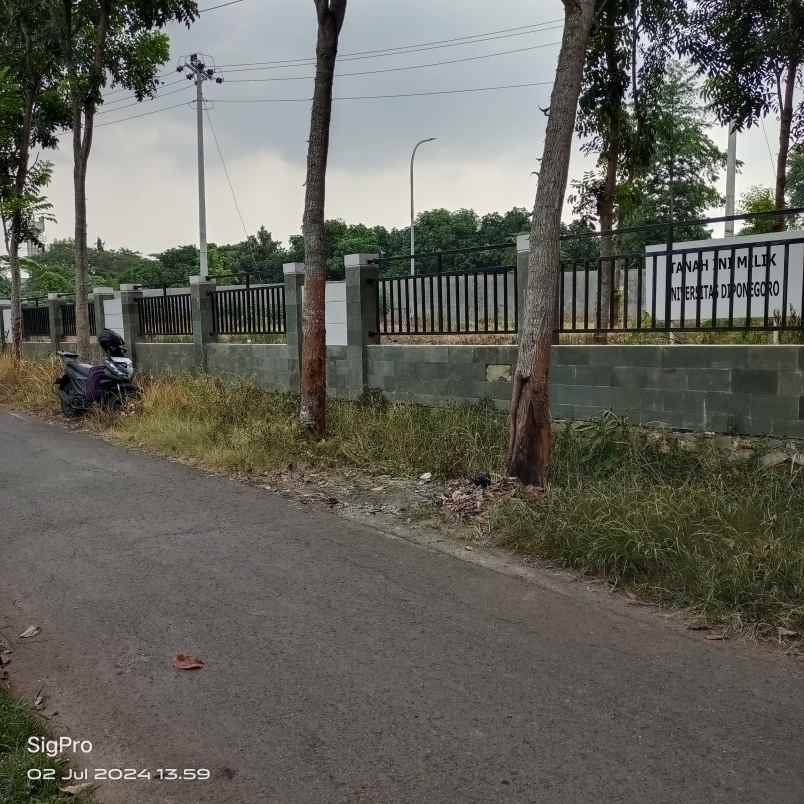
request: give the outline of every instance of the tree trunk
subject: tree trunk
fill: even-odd
[[[798,62],[797,58],[791,58],[787,66],[784,95],[780,115],[779,151],[777,160],[775,198],[775,209],[780,210],[786,207],[787,164],[790,144],[790,137],[793,113],[794,94]],[[775,223],[775,231],[781,231],[785,230],[785,221],[781,216]]]
[[[610,316],[612,295],[615,285],[614,281],[613,258],[615,250],[612,236],[617,175],[619,159],[619,127],[613,118],[611,125],[608,148],[606,155],[606,170],[603,187],[598,200],[598,214],[601,232],[600,243],[600,257],[598,277],[600,284],[600,313],[594,338],[595,342],[605,344],[607,340],[606,327],[615,325],[615,320]]]
[[[78,353],[88,358],[90,347],[90,331],[88,306],[89,284],[89,274],[87,236],[86,190],[86,178],[89,155],[91,150],[94,116],[93,112],[89,110],[85,112],[82,127],[80,117],[81,113],[79,109],[79,125],[73,129],[74,145],[74,197],[75,215],[74,248],[75,270],[74,284],[75,302],[75,316]]]
[[[11,325],[12,359],[17,363],[22,359],[22,339],[23,341],[21,279],[19,261],[19,246],[22,227],[22,212],[18,207],[12,215],[11,226],[7,244],[8,257],[11,279]],[[39,85],[37,81],[34,90],[26,93],[23,115],[23,124],[19,142],[18,159],[14,190],[16,198],[20,199],[24,195],[28,175],[31,134],[33,123],[34,97]]]
[[[302,371],[300,417],[303,426],[317,435],[323,435],[326,427],[326,358],[325,299],[327,260],[325,229],[325,188],[334,75],[339,35],[345,14],[347,0],[315,0],[318,22],[315,83],[309,136],[303,231],[305,250]]]
[[[555,325],[555,307],[560,267],[560,225],[585,54],[594,14],[594,0],[565,0],[565,25],[551,100],[531,230],[526,303],[520,332],[518,360],[514,377],[511,410],[511,435],[507,459],[507,472],[527,486],[543,490],[547,481],[552,440],[549,404],[549,374],[552,336]]]
[[[12,223],[12,228],[7,247],[11,281],[11,351],[13,363],[20,363],[22,356],[22,341],[23,337],[22,322],[21,280],[18,253],[19,239]]]
[[[615,320],[611,313],[612,294],[616,287],[614,265],[612,258],[615,250],[611,235],[613,229],[615,200],[621,143],[620,123],[623,93],[620,89],[616,26],[618,9],[607,3],[606,13],[602,20],[606,33],[606,66],[608,81],[608,93],[607,106],[609,110],[608,130],[606,138],[604,183],[598,199],[598,214],[601,232],[598,280],[600,284],[600,308],[594,340],[598,343],[607,343],[605,328],[615,326]]]

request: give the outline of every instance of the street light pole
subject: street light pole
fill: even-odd
[[[201,54],[192,54],[177,67],[177,71],[183,73],[187,71],[186,78],[195,82],[196,86],[197,125],[198,169],[199,212],[199,254],[200,258],[199,273],[203,279],[208,278],[208,256],[206,222],[204,145],[203,113],[204,109],[203,86],[205,81],[213,80],[220,85],[224,80],[217,72],[213,59],[209,56]]]
[[[208,278],[208,254],[206,226],[205,181],[204,146],[203,111],[203,80],[199,76],[196,80],[197,96],[197,137],[198,159],[198,183],[199,205],[199,245],[200,267],[199,273],[203,280]]]
[[[415,277],[415,216],[414,193],[414,162],[417,151],[420,145],[434,141],[438,138],[431,137],[421,140],[414,146],[411,157],[410,164],[410,214],[411,218],[410,229],[410,274]]]
[[[725,212],[726,216],[735,216],[735,190],[736,168],[736,158],[737,136],[734,126],[730,124],[729,128],[727,158],[726,195],[726,201]],[[725,222],[724,232],[725,236],[729,237],[734,235],[734,220]]]

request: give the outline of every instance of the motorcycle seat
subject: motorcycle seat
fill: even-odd
[[[83,363],[76,360],[69,363],[69,367],[84,377],[88,376],[93,367],[91,364]]]

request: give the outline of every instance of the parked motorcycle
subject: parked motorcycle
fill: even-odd
[[[106,356],[101,366],[81,362],[78,353],[62,351],[58,352],[64,363],[64,374],[55,382],[64,415],[71,418],[82,416],[93,404],[112,412],[119,411],[129,399],[136,397],[139,393],[138,387],[133,383],[134,367],[131,359],[127,357],[125,341],[116,333],[106,328],[96,340]]]

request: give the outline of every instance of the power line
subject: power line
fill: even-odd
[[[768,152],[772,170],[772,174],[775,178],[776,167],[765,125],[764,118],[760,118],[761,126],[766,144]]]
[[[405,93],[400,93],[381,95],[345,96],[333,97],[333,101],[377,100],[473,93],[551,85],[553,81],[543,81],[495,86],[435,91]],[[309,103],[311,98],[259,98],[257,99],[214,99],[213,103],[251,104],[256,103]],[[174,105],[96,125],[96,128],[108,126],[176,109],[188,104],[180,103]]]
[[[182,86],[178,89],[174,89],[169,92],[162,93],[154,97],[138,101],[114,108],[103,108],[102,111],[97,112],[97,116],[117,112],[143,104],[153,102],[172,95],[183,92],[191,88],[187,85],[185,81],[181,81]]]
[[[403,98],[483,92],[539,86],[552,85],[553,80],[545,81],[484,87],[404,93],[354,96],[339,96],[333,97],[333,101],[371,100]],[[303,103],[310,102],[312,98],[266,98],[244,99],[215,99],[214,103]]]
[[[351,77],[372,75],[393,72],[420,69],[476,61],[498,56],[514,54],[530,51],[560,44],[559,40],[522,48],[495,52],[481,55],[421,64],[384,68],[376,70],[337,74],[337,78]],[[284,81],[307,80],[315,79],[313,75],[307,76],[285,76],[265,78],[243,79],[233,79],[228,83],[258,83]]]
[[[184,102],[135,115],[131,115],[120,119],[98,124],[94,128],[100,128],[112,125],[161,113],[182,107],[188,106],[188,103]]]
[[[228,2],[220,3],[220,4],[197,10],[199,14],[211,11],[230,6],[243,2],[243,0],[229,0]]]
[[[118,87],[113,89],[112,89],[103,96],[104,100],[121,93],[128,93],[129,97],[134,97],[135,93],[131,90],[125,87]],[[154,76],[156,80],[173,75],[175,75],[175,71],[171,70]],[[172,86],[180,82],[178,81],[174,81],[167,83],[159,82],[156,88]],[[128,99],[122,97],[109,102],[112,103],[121,102]]]
[[[206,114],[216,147],[232,197],[234,205],[242,226],[246,240],[248,237],[248,232],[242,212],[236,196],[236,193],[231,178],[211,116],[207,108]]]
[[[492,32],[476,35],[472,38],[464,38],[460,41],[456,40],[437,40],[433,42],[367,51],[358,51],[338,55],[338,62],[360,60],[413,53],[479,43],[535,34],[559,29],[564,25],[558,21],[549,21],[549,23],[541,23],[539,28],[532,26],[520,26],[534,29],[515,32]],[[224,64],[219,66],[231,72],[268,69],[276,69],[314,64],[315,58],[301,58],[272,61]],[[504,29],[504,31],[511,31],[516,29]],[[502,35],[492,35],[498,33]]]

